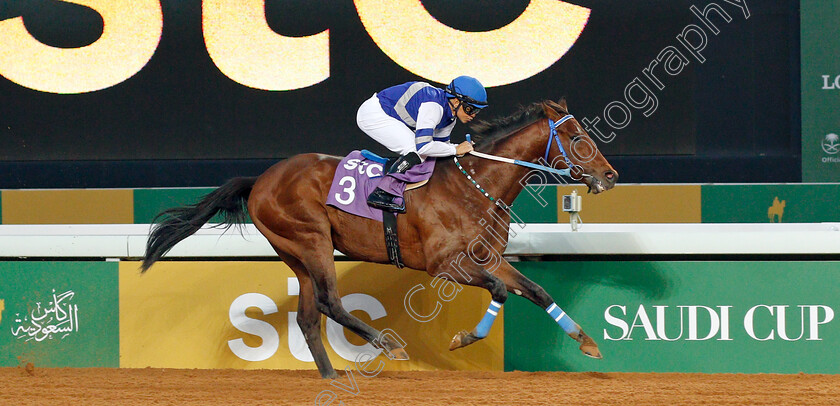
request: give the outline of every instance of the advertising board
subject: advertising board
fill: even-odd
[[[119,367],[119,335],[117,262],[26,261],[0,262],[0,362],[0,366],[9,367],[30,363],[40,367]]]
[[[834,292],[840,273],[840,263],[828,261],[687,261],[683,262],[655,261],[566,262],[519,263],[518,268],[553,295],[558,304],[598,342],[605,359],[596,361],[580,356],[577,346],[539,309],[519,298],[506,302],[505,370],[544,370],[619,372],[787,373],[840,373],[835,356],[840,337],[840,329],[836,315],[840,302]]]
[[[840,62],[836,56],[840,51],[840,27],[836,24],[840,16],[840,9],[836,3],[816,0],[802,0],[800,9],[801,17],[801,67],[802,117],[802,182],[840,182],[840,114]]]
[[[139,275],[137,262],[121,262],[120,267],[120,367],[131,367],[282,369],[316,369],[315,365],[296,320],[299,285],[293,272],[282,262],[159,262],[145,274]],[[475,288],[457,289],[440,281],[432,286],[432,279],[424,273],[382,265],[353,262],[336,262],[336,268],[342,303],[349,312],[379,330],[390,329],[404,341],[411,360],[405,362],[389,360],[372,346],[329,319],[322,318],[322,336],[333,366],[338,369],[354,368],[357,357],[369,355],[383,362],[385,370],[427,370],[434,369],[503,370],[503,317],[502,313],[487,338],[468,347],[449,352],[449,341],[456,332],[474,328],[490,301],[489,293]]]

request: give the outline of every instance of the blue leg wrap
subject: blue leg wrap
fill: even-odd
[[[503,304],[499,303],[495,301],[491,301],[486,313],[475,329],[475,336],[479,338],[483,338],[488,335],[489,331],[493,324]]]
[[[567,334],[576,334],[580,332],[580,330],[578,326],[561,308],[556,305],[556,303],[552,303],[546,310],[547,312],[558,324]]]

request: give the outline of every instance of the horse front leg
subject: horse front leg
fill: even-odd
[[[470,266],[454,271],[443,266],[439,266],[436,271],[430,272],[435,277],[449,280],[457,283],[484,288],[490,293],[492,298],[488,308],[479,322],[471,331],[462,330],[455,335],[450,343],[449,351],[466,346],[485,338],[488,334],[498,314],[507,298],[507,292],[503,282],[480,266],[475,263]]]
[[[583,354],[591,358],[602,359],[603,356],[594,340],[584,332],[578,324],[564,311],[558,306],[547,292],[540,286],[523,275],[505,260],[501,259],[494,273],[505,285],[508,291],[517,295],[524,297],[546,311],[569,336],[577,341]]]

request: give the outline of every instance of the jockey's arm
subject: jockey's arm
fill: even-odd
[[[439,124],[443,117],[443,107],[435,103],[428,102],[421,104],[418,110],[418,116],[416,122],[415,140],[418,154],[424,159],[427,157],[442,157],[456,155],[456,145],[449,142],[449,136],[454,126],[455,122],[435,132],[435,127]]]

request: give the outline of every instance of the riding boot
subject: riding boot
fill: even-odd
[[[367,204],[372,207],[391,212],[401,213],[405,213],[405,204],[395,204],[396,196],[377,187],[367,198]],[[417,164],[421,162],[419,155],[415,152],[411,152],[401,156],[388,168],[387,174],[391,174],[395,173],[400,174],[404,173]]]
[[[397,213],[404,213],[406,212],[404,203],[399,205],[394,202],[396,196],[377,187],[367,198],[367,204],[372,207],[380,209],[385,211]]]
[[[406,172],[412,167],[417,164],[421,162],[420,156],[415,152],[410,152],[410,153],[400,156],[391,166],[388,170],[387,174],[396,173],[402,174]]]

